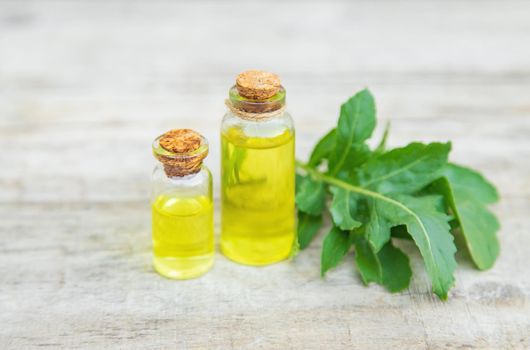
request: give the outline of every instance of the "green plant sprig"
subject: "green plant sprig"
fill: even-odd
[[[413,239],[421,254],[435,294],[445,301],[454,282],[454,272],[456,268],[454,234],[462,234],[473,263],[481,270],[491,268],[500,252],[496,233],[500,227],[497,219],[486,206],[499,200],[494,187],[477,172],[448,162],[451,143],[412,143],[404,147],[386,150],[386,141],[389,129],[388,125],[378,146],[372,151],[366,143],[376,126],[376,111],[374,99],[367,89],[357,93],[341,106],[337,127],[328,132],[316,145],[307,163],[297,161],[296,201],[298,210],[298,247],[302,250],[307,247],[323,225],[323,216],[326,208],[332,219],[332,226],[323,241],[321,260],[321,274],[338,265],[354,246],[355,252],[355,264],[364,284],[378,283],[394,293],[409,287],[412,272],[407,255],[391,243],[395,239]]]

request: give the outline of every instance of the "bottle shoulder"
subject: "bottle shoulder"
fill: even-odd
[[[176,197],[212,196],[212,191],[213,181],[211,172],[207,167],[203,165],[200,171],[194,174],[178,177],[168,177],[164,171],[163,166],[157,165],[154,169],[152,175],[152,196],[153,200],[159,196],[164,194]]]
[[[248,137],[276,137],[279,135],[287,133],[293,137],[295,129],[293,120],[289,112],[285,111],[279,116],[264,120],[248,120],[241,118],[229,111],[224,116],[221,125],[221,134],[226,136],[230,133],[234,133],[234,129],[238,133]]]

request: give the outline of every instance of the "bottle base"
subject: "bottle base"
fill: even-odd
[[[170,279],[183,280],[196,278],[202,276],[212,268],[214,263],[214,256],[212,253],[211,255],[195,257],[178,258],[170,257],[161,257],[153,256],[153,267],[162,276]]]
[[[247,244],[236,244],[228,242],[221,242],[221,250],[224,256],[233,261],[240,264],[252,266],[264,266],[277,263],[287,259],[290,255],[292,243],[280,250],[274,248],[268,251],[264,251],[259,249],[253,249]],[[275,252],[271,255],[270,251]],[[242,249],[243,246],[246,249]]]

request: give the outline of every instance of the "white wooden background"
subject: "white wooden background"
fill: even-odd
[[[46,1],[0,0],[0,344],[2,349],[54,348],[191,349],[199,348],[270,349],[359,349],[530,348],[530,1],[271,1],[265,2],[235,1]],[[149,179],[152,164],[151,139],[169,128],[192,127],[204,133],[213,145],[207,162],[217,177],[219,159],[218,130],[227,91],[237,73],[249,67],[279,72],[288,91],[288,105],[298,127],[297,155],[304,159],[317,138],[335,123],[339,104],[361,87],[370,86],[377,99],[380,121],[392,120],[391,145],[402,145],[413,140],[454,140],[452,159],[481,170],[499,187],[503,200],[493,208],[502,221],[500,260],[491,271],[479,272],[462,256],[449,302],[442,303],[433,296],[419,256],[410,246],[415,276],[409,291],[391,295],[378,286],[363,287],[349,260],[322,280],[319,276],[320,241],[293,261],[262,268],[239,266],[217,254],[215,268],[201,279],[183,282],[168,281],[155,274],[150,265],[150,234]]]

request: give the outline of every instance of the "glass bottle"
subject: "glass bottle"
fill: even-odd
[[[281,261],[289,256],[295,235],[295,161],[294,154],[295,136],[292,118],[285,110],[285,91],[276,75],[260,71],[247,71],[239,75],[234,86],[229,91],[229,98],[226,103],[229,110],[223,118],[221,129],[221,249],[224,255],[237,262],[249,265],[265,265]]]
[[[214,258],[214,239],[212,177],[208,168],[201,163],[208,153],[208,144],[206,139],[198,133],[188,129],[176,129],[168,132],[155,139],[152,146],[153,153],[158,162],[154,169],[152,179],[152,222],[153,264],[156,271],[166,277],[174,279],[185,279],[197,277],[205,273],[213,266]]]

